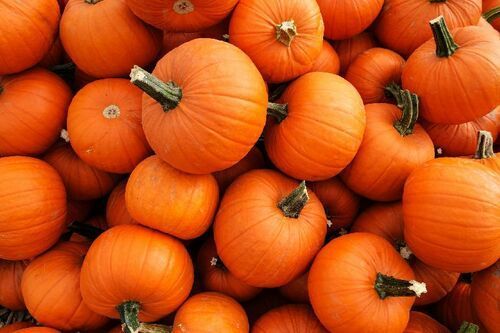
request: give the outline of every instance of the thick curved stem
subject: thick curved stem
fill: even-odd
[[[440,16],[430,21],[430,25],[433,32],[434,38],[436,45],[436,55],[439,57],[449,57],[453,55],[459,47],[454,41],[452,36],[447,26],[443,16]]]
[[[91,240],[95,240],[98,236],[104,232],[105,231],[101,229],[94,226],[76,221],[73,221],[68,227],[68,228],[71,232],[76,233],[85,237]]]
[[[479,332],[479,328],[477,325],[464,321],[459,329],[457,333],[477,333]]]
[[[408,297],[415,296],[420,297],[422,294],[427,292],[425,283],[421,283],[413,280],[409,281],[405,280],[397,279],[393,277],[377,273],[374,288],[382,300],[388,297]]]
[[[277,122],[277,123],[281,123],[288,115],[288,105],[286,104],[282,104],[270,102],[268,102],[267,115],[270,116],[274,117]]]
[[[478,141],[476,151],[474,157],[476,159],[485,159],[495,157],[495,155],[493,147],[493,138],[491,133],[490,132],[481,130],[482,131],[478,131]]]
[[[174,81],[164,82],[160,80],[150,73],[138,66],[134,66],[130,74],[131,82],[138,87],[155,100],[162,105],[164,111],[166,112],[177,107],[182,98],[182,90]]]
[[[275,27],[276,31],[276,39],[283,44],[288,47],[290,46],[293,40],[297,34],[297,27],[295,24],[294,20],[288,20],[276,25]]]
[[[482,15],[484,19],[490,23],[490,24],[494,22],[493,21],[500,17],[500,6],[498,7],[492,8],[492,9]]]
[[[139,313],[140,309],[140,304],[135,301],[126,301],[116,307],[121,319],[123,332],[126,333],[138,333],[141,325],[138,318]]]
[[[401,94],[401,88],[397,83],[393,82],[386,86],[385,89],[386,95],[387,95],[392,98],[396,101],[396,105],[400,108],[403,108],[403,102]]]
[[[309,199],[309,196],[307,191],[306,182],[302,181],[297,188],[293,190],[290,194],[282,199],[278,204],[278,206],[282,211],[286,217],[291,218],[298,218],[300,215],[300,213],[307,203]]]
[[[408,90],[400,90],[403,107],[402,108],[402,118],[398,120],[394,123],[394,126],[401,136],[406,136],[412,134],[415,126],[417,122],[419,115],[419,100],[417,95],[412,93]]]

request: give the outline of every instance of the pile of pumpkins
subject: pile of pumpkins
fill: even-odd
[[[0,332],[47,333],[61,332],[290,333],[341,332],[345,333],[500,332],[500,161],[494,149],[500,126],[500,0],[483,0],[0,0]]]

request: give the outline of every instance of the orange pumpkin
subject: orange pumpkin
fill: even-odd
[[[279,288],[280,293],[289,300],[295,303],[309,303],[309,298],[307,285],[308,277],[308,271],[294,280],[283,286]]]
[[[238,178],[227,190],[222,200],[214,225],[214,236],[218,254],[230,272],[243,282],[256,287],[278,287],[286,284],[302,274],[323,244],[326,233],[326,218],[322,205],[313,192],[308,192],[304,181],[299,186],[297,182],[275,171],[269,170],[253,170]]]
[[[38,66],[40,66],[49,70],[54,67],[61,64],[64,60],[63,55],[64,57],[64,50],[62,46],[62,44],[59,37],[57,36],[48,52],[44,55],[43,59],[38,63]]]
[[[421,312],[413,311],[410,314],[410,319],[408,324],[406,328],[403,333],[450,333],[450,331],[444,326],[435,320],[431,317]]]
[[[34,323],[28,322],[23,322],[25,321],[21,322],[18,322],[6,325],[7,326],[0,327],[0,333],[11,333],[16,332],[22,329],[34,326]]]
[[[10,310],[17,311],[26,309],[21,289],[21,279],[26,267],[29,262],[27,261],[14,261],[0,260],[0,305]]]
[[[474,274],[473,277],[471,287],[471,301],[472,307],[479,320],[489,332],[500,332],[500,324],[498,320],[499,314],[500,295],[498,291],[500,287],[500,263],[498,260],[496,263],[487,269]]]
[[[300,333],[304,332],[313,333],[327,333],[326,329],[321,324],[314,314],[310,306],[301,304],[290,304],[269,311],[259,318],[252,328],[251,333]]]
[[[0,156],[13,155],[35,155],[40,154],[47,150],[57,139],[65,121],[67,108],[71,100],[71,91],[61,78],[47,70],[36,68],[16,75],[0,77],[0,138]]]
[[[65,222],[67,210],[66,203],[66,194],[62,180],[54,168],[40,160],[29,157],[5,157],[0,159],[0,210],[0,259],[14,260],[27,259],[37,255],[50,248],[58,239],[65,229]]]
[[[232,16],[229,30],[230,42],[246,52],[260,71],[267,82],[278,83],[293,79],[307,72],[322,52],[324,25],[318,5],[315,0],[279,0],[275,1],[259,0],[240,0]]]
[[[25,328],[18,330],[14,331],[17,333],[61,333],[61,331],[52,328],[46,327],[36,326],[38,327],[31,327]]]
[[[20,0],[0,0],[0,31],[2,31],[2,39],[0,43],[0,76],[7,74],[17,73],[27,69],[33,66],[39,62],[50,48],[56,36],[59,22],[60,14],[59,6],[56,0],[34,0],[29,2]]]
[[[126,207],[125,194],[126,185],[127,181],[125,180],[117,185],[113,190],[109,196],[106,206],[106,219],[109,227],[111,227],[123,224],[138,224],[138,222],[131,217]]]
[[[248,302],[244,303],[244,307],[249,319],[250,324],[252,325],[264,314],[272,309],[288,304],[288,301],[275,289],[264,289],[257,297]]]
[[[308,72],[326,72],[334,74],[339,74],[340,68],[340,60],[338,55],[334,48],[330,44],[330,43],[323,39],[323,46],[321,51],[317,59],[313,62],[312,67]]]
[[[486,131],[479,131],[477,136],[478,136],[477,143],[478,141],[476,152],[473,157],[475,161],[495,171],[500,175],[500,162],[499,153],[495,153],[493,147],[494,141],[492,136],[490,132]]]
[[[371,33],[367,32],[363,32],[359,34],[348,39],[336,41],[333,44],[334,48],[339,56],[340,64],[340,74],[344,75],[352,62],[361,54],[367,50],[373,48],[377,46],[377,44]]]
[[[227,43],[210,39],[196,39],[182,45],[169,53],[158,62],[152,76],[138,68],[133,69],[131,76],[134,83],[156,98],[144,95],[143,100],[143,128],[149,143],[159,157],[177,169],[194,174],[205,174],[225,169],[235,164],[243,158],[258,140],[265,124],[267,100],[266,86],[260,74],[250,60],[241,50]],[[155,93],[155,84],[162,88],[162,94]],[[220,66],[220,59],[224,59],[224,66]]]
[[[128,74],[133,65],[145,66],[152,62],[160,51],[161,37],[160,33],[146,25],[135,16],[127,6],[124,0],[70,0],[66,6],[60,22],[60,37],[65,50],[77,67],[86,73],[97,78],[121,77]]]
[[[362,140],[366,124],[366,119],[362,100],[354,87],[341,77],[329,73],[313,72],[304,75],[289,85],[279,100],[280,104],[270,103],[268,112],[271,116],[266,127],[264,142],[270,159],[277,168],[293,178],[314,181],[328,179],[340,173],[352,160],[357,152]]]
[[[451,292],[446,297],[436,304],[434,309],[434,313],[437,319],[451,330],[454,332],[458,330],[464,321],[471,322],[477,322],[477,321],[471,301],[471,284],[463,282],[458,282]]]
[[[142,112],[141,90],[124,79],[105,79],[92,82],[79,91],[72,100],[68,113],[67,126],[73,149],[84,162],[100,170],[113,173],[130,173],[137,164],[149,155],[150,150],[141,126]]]

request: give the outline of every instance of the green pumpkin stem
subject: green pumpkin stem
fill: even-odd
[[[73,233],[76,233],[87,238],[91,240],[94,240],[105,231],[101,229],[92,225],[83,223],[82,222],[74,221],[68,227],[69,231]]]
[[[297,27],[293,19],[282,22],[282,23],[275,25],[276,33],[276,39],[283,44],[289,48],[293,40],[298,33],[297,31]]]
[[[401,88],[397,83],[393,82],[386,86],[385,89],[386,95],[393,98],[396,102],[396,104],[399,108],[403,108],[403,102],[401,92]]]
[[[281,123],[288,115],[288,105],[286,104],[282,104],[270,102],[268,102],[267,115],[270,116],[274,117],[277,122],[277,123]]]
[[[164,82],[160,80],[150,73],[138,66],[134,66],[130,74],[131,82],[142,90],[152,98],[162,105],[164,111],[166,112],[177,107],[182,98],[182,90],[174,81]]]
[[[479,328],[477,325],[464,321],[459,329],[457,333],[477,333],[479,332]]]
[[[490,10],[482,15],[485,20],[491,24],[495,20],[500,17],[500,6],[496,7],[495,7]]]
[[[400,93],[403,106],[402,109],[402,115],[401,119],[397,120],[394,124],[395,129],[403,136],[411,135],[417,122],[419,115],[419,100],[417,95],[412,93],[408,90],[401,90]]]
[[[140,304],[135,301],[127,301],[122,303],[116,307],[121,319],[122,325],[122,329],[124,333],[138,333],[141,325],[138,318],[140,309]]]
[[[152,324],[140,323],[139,329],[138,332],[141,333],[171,333],[173,332],[173,328],[174,327],[165,325],[157,324]]]
[[[309,199],[309,196],[307,191],[306,182],[302,181],[297,188],[293,190],[290,194],[282,199],[278,204],[278,206],[282,211],[286,217],[291,218],[298,218],[300,215],[300,213],[307,203]]]
[[[476,159],[485,159],[495,157],[495,155],[493,147],[493,138],[491,133],[490,132],[481,130],[482,131],[478,131],[478,141],[476,151],[474,157]]]
[[[443,16],[440,16],[430,21],[430,25],[433,32],[434,38],[436,45],[436,55],[439,57],[449,57],[453,55],[459,47],[454,41],[452,36],[447,26]]]
[[[416,281],[410,281],[398,279],[396,278],[379,273],[377,273],[374,288],[382,300],[388,297],[408,297],[415,296],[420,297],[422,294],[427,292],[425,283],[421,283]]]

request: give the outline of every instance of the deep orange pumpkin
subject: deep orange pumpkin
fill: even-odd
[[[21,290],[21,279],[24,271],[29,262],[27,261],[14,261],[0,260],[0,305],[10,310],[15,311],[23,310],[26,308]]]
[[[238,178],[227,190],[222,200],[214,225],[214,236],[218,254],[230,272],[242,281],[250,285],[260,287],[278,287],[286,284],[304,272],[312,259],[323,244],[326,233],[326,218],[322,205],[314,193],[307,191],[304,181],[300,186],[297,182],[275,171],[269,170],[253,170]]]
[[[67,200],[67,211],[66,224],[70,224],[71,222],[78,221],[85,221],[89,216],[94,205],[94,201],[83,201]]]
[[[294,280],[283,286],[279,288],[280,293],[285,297],[292,302],[297,303],[309,303],[309,298],[307,285],[308,281],[308,271]]]
[[[500,1],[498,0],[483,0],[482,2],[482,6],[483,16],[488,23],[494,28],[498,31],[500,31],[500,20],[499,15]]]
[[[247,56],[239,49],[228,43],[211,39],[196,39],[182,45],[169,53],[158,62],[153,73],[158,80],[137,68],[132,73],[133,82],[155,96],[159,102],[145,94],[143,98],[143,128],[149,143],[158,156],[174,167],[185,172],[200,174],[205,174],[225,169],[235,164],[243,158],[258,140],[265,124],[267,100],[266,85],[258,71]],[[150,84],[143,84],[147,77],[164,92],[156,95]],[[220,66],[222,58],[225,66]]]
[[[314,314],[310,306],[301,304],[295,304],[291,305],[286,305],[269,311],[259,318],[252,328],[251,333],[300,333],[304,332],[311,333],[327,333],[326,329],[321,324]]]
[[[421,312],[413,311],[410,314],[410,319],[408,324],[406,328],[403,333],[450,333],[450,331],[444,326],[435,320],[431,317]]]
[[[65,122],[67,108],[71,100],[71,90],[60,77],[46,70],[37,68],[16,75],[0,77],[0,156],[13,155],[35,155],[43,153],[56,141]]]
[[[268,112],[271,116],[266,127],[264,141],[269,157],[276,167],[293,178],[314,181],[328,179],[340,173],[352,160],[356,154],[361,143],[366,124],[366,120],[363,102],[359,94],[349,82],[339,76],[330,73],[312,72],[304,75],[289,85],[280,99],[278,104],[270,103]]]
[[[48,51],[44,56],[42,60],[38,63],[38,66],[40,66],[49,70],[54,67],[61,64],[64,60],[63,55],[64,57],[64,50],[62,46],[62,44],[59,37],[57,35],[57,37],[52,44],[52,45]]]
[[[500,324],[498,320],[499,314],[500,295],[498,291],[500,288],[500,263],[498,260],[496,263],[487,269],[474,274],[473,277],[471,287],[471,299],[474,312],[480,321],[489,332],[500,332]]]
[[[458,330],[464,320],[471,323],[478,323],[471,301],[471,284],[463,282],[458,282],[451,292],[446,297],[436,304],[434,311],[435,317],[452,331],[454,332]]]
[[[34,323],[28,322],[17,322],[12,324],[11,324],[1,327],[0,328],[0,333],[11,333],[16,332],[22,329],[34,326]]]
[[[339,57],[340,63],[340,74],[344,75],[350,65],[358,56],[364,52],[369,49],[377,46],[377,43],[370,32],[363,32],[351,38],[334,42],[333,45]]]
[[[265,80],[272,83],[284,82],[295,78],[307,72],[322,51],[324,26],[318,4],[313,0],[240,0],[231,18],[229,32],[230,42],[238,47],[248,54],[262,74]]]
[[[10,260],[28,259],[45,251],[55,243],[64,230],[67,210],[66,203],[66,194],[62,180],[54,168],[40,160],[29,157],[5,157],[0,159],[0,210],[0,258]]]
[[[138,222],[131,217],[126,207],[125,196],[125,192],[127,180],[124,180],[117,185],[113,190],[109,196],[106,207],[106,219],[109,226],[111,227],[123,224],[138,224]]]
[[[97,78],[122,77],[128,74],[133,65],[145,66],[152,62],[159,53],[161,45],[161,33],[146,25],[135,16],[126,5],[125,0],[70,0],[66,6],[60,22],[60,37],[65,50],[76,65],[86,73]]]
[[[61,333],[61,331],[52,328],[46,327],[36,326],[38,327],[31,327],[25,328],[15,331],[17,333]]]
[[[276,289],[264,289],[262,292],[249,302],[244,303],[244,307],[249,319],[250,324],[252,325],[264,314],[272,309],[285,305],[289,303]]]
[[[322,49],[317,59],[313,62],[312,67],[308,72],[326,72],[334,74],[339,74],[340,70],[340,60],[338,55],[334,48],[330,45],[331,44],[324,39]]]

